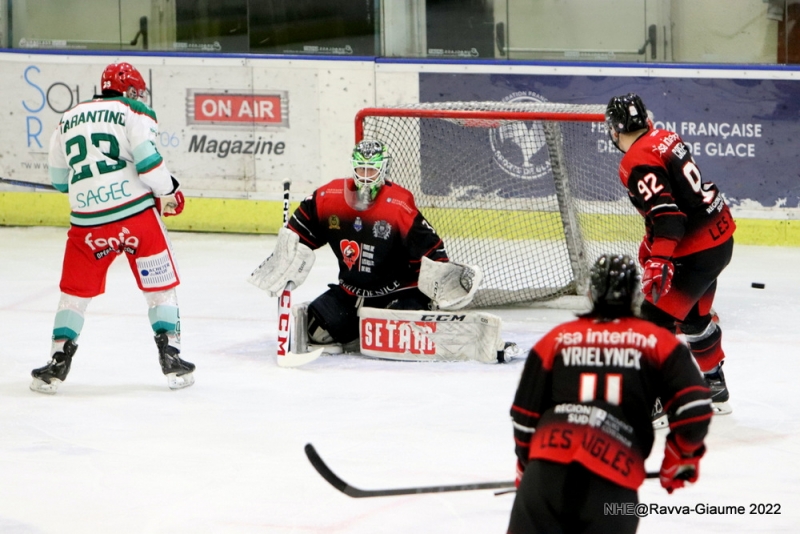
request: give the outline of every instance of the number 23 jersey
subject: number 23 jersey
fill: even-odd
[[[142,102],[122,97],[109,97],[97,96],[92,100],[84,102],[65,112],[51,138],[49,154],[49,170],[51,182],[60,191],[69,193],[71,211],[70,220],[74,226],[94,226],[124,219],[155,206],[153,195],[162,196],[172,193],[174,186],[169,172],[155,144],[158,132],[157,118],[153,110]]]

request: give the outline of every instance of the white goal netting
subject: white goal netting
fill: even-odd
[[[585,295],[590,265],[603,253],[635,254],[644,229],[642,220],[630,203],[617,175],[621,153],[608,143],[602,118],[605,106],[544,103],[455,102],[421,104],[361,110],[356,119],[356,139],[373,138],[387,143],[392,159],[387,178],[413,191],[419,209],[444,240],[449,256],[455,261],[482,266],[486,277],[473,303],[476,308],[542,301],[566,295]]]

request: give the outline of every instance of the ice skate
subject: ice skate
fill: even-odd
[[[729,394],[721,367],[724,362],[722,362],[711,372],[703,375],[710,390],[713,410],[714,415],[726,415],[732,413],[732,409],[729,403]]]
[[[166,333],[160,333],[155,336],[155,340],[159,351],[159,360],[163,373],[168,379],[168,384],[170,389],[181,389],[192,385],[194,382],[193,372],[195,368],[194,364],[181,359],[179,356],[180,350],[169,345],[168,337]]]
[[[55,394],[59,386],[66,378],[70,369],[72,358],[77,349],[77,345],[71,340],[67,340],[64,344],[62,351],[58,351],[54,353],[50,362],[43,367],[35,369],[31,373],[33,380],[30,386],[30,390],[47,394]]]

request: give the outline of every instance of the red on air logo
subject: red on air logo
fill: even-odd
[[[435,355],[436,347],[432,340],[426,335],[436,332],[436,322],[416,322],[369,318],[361,318],[361,348],[383,352]]]
[[[250,126],[257,125],[279,127],[288,127],[288,97],[286,92],[280,91],[265,93],[234,93],[190,90],[187,96],[187,123],[195,125],[207,125]]]

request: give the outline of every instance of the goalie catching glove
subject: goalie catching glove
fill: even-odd
[[[280,229],[274,251],[251,275],[247,281],[266,291],[273,297],[278,296],[284,288],[288,282],[292,282],[297,286],[301,285],[307,277],[315,261],[315,255],[309,247],[299,242],[299,236],[294,232],[284,227]]]
[[[431,299],[434,309],[457,310],[465,307],[472,301],[483,277],[482,270],[476,266],[471,266],[454,262],[435,262],[426,257],[422,257],[418,286],[419,290]]]

